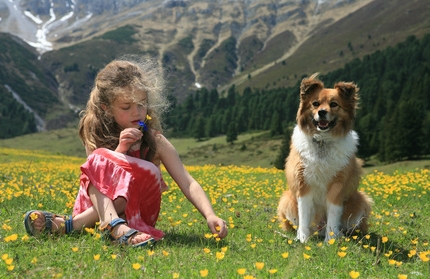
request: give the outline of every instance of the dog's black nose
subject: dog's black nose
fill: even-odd
[[[319,109],[318,114],[320,117],[325,117],[327,113],[327,111],[325,110],[320,110]]]

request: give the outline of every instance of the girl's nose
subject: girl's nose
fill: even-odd
[[[136,115],[141,115],[145,114],[146,107],[145,107],[141,105],[136,105],[133,112]]]
[[[132,115],[134,116],[138,116],[140,113],[140,109],[138,105],[133,105],[132,108]]]

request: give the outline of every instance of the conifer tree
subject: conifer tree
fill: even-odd
[[[207,124],[207,129],[206,133],[207,137],[211,138],[212,137],[216,136],[218,132],[217,131],[216,120],[215,116],[211,116]]]
[[[234,141],[237,140],[237,135],[236,124],[233,122],[231,122],[228,126],[227,132],[226,135],[226,139],[227,143],[233,144]]]
[[[282,134],[282,125],[279,113],[276,111],[275,111],[272,116],[270,128],[270,134],[272,137],[276,135]]]
[[[284,134],[282,142],[277,156],[274,162],[274,165],[277,169],[284,170],[285,166],[285,161],[289,153],[290,149],[291,134],[292,134],[290,129],[284,129],[286,130]]]
[[[194,138],[196,138],[199,142],[205,135],[205,122],[203,118],[201,117],[199,117],[195,126],[194,127],[194,132],[193,130]]]

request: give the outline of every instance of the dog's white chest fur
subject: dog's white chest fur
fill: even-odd
[[[298,126],[296,126],[292,136],[292,145],[297,150],[300,155],[302,163],[304,167],[304,179],[307,184],[317,190],[325,191],[335,175],[347,165],[356,152],[358,143],[358,136],[355,131],[351,131],[344,137],[333,138],[329,133],[319,134],[313,137],[304,133]]]

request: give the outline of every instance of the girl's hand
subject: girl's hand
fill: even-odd
[[[142,133],[139,129],[135,128],[127,128],[120,132],[119,143],[115,151],[122,153],[126,153],[130,148],[133,144],[140,140],[143,134]]]
[[[226,223],[223,219],[216,217],[218,216],[212,215],[207,218],[207,222],[208,226],[213,234],[218,234],[219,237],[222,238],[226,237],[228,233],[228,231]]]

